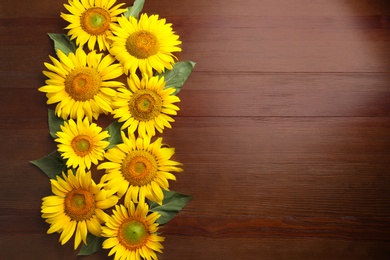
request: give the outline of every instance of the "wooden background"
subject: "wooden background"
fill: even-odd
[[[172,23],[183,42],[179,60],[194,60],[198,64],[181,92],[180,112],[172,129],[164,132],[165,141],[176,148],[175,159],[183,163],[185,170],[171,186],[172,190],[195,196],[189,205],[162,230],[165,237],[163,260],[260,259],[390,259],[390,3],[385,0],[194,0],[146,0],[144,11],[150,14],[157,13]],[[107,251],[83,258],[77,258],[72,242],[61,247],[58,234],[46,235],[47,225],[40,217],[41,198],[50,194],[50,184],[45,175],[28,161],[44,156],[56,148],[48,133],[46,97],[36,90],[44,84],[43,64],[54,51],[48,32],[61,33],[66,24],[58,15],[64,11],[63,1],[1,0],[0,7],[0,159],[0,253],[2,259],[107,259]]]

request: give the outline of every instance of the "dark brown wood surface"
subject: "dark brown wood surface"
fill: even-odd
[[[183,52],[178,55],[179,59],[196,61],[197,65],[180,94],[180,110],[172,129],[164,132],[165,141],[176,148],[175,159],[184,164],[184,170],[171,185],[172,190],[193,195],[194,199],[177,217],[161,230],[166,238],[161,259],[179,260],[242,259],[390,259],[390,3],[386,0],[196,0],[146,0],[144,11],[150,14],[157,13],[171,22],[183,41]],[[48,133],[46,97],[36,89],[44,84],[43,65],[54,52],[52,43],[46,33],[61,33],[66,24],[58,15],[64,11],[63,1],[1,0],[0,7],[0,199],[0,259],[78,259],[71,243],[61,247],[58,234],[46,235],[48,226],[40,217],[41,198],[50,194],[50,185],[47,177],[28,161],[44,156],[56,148]],[[107,259],[107,250],[79,259]]]

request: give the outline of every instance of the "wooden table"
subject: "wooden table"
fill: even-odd
[[[171,186],[172,190],[193,195],[194,199],[177,217],[163,228],[165,250],[160,259],[178,260],[247,259],[390,259],[390,3],[385,0],[212,0],[146,0],[144,11],[150,14],[157,13],[172,23],[183,42],[179,59],[196,61],[197,65],[180,94],[180,111],[173,128],[164,132],[165,141],[176,149],[175,159],[183,163],[185,170]],[[61,246],[57,234],[47,235],[48,226],[40,216],[41,198],[50,194],[48,178],[28,161],[44,156],[56,148],[48,133],[46,96],[36,90],[44,84],[43,65],[54,52],[52,43],[46,33],[62,33],[66,23],[58,15],[64,11],[63,1],[1,0],[0,7],[0,135],[1,153],[0,175],[0,251],[3,259],[78,259],[71,243]],[[107,250],[81,259],[106,259]]]

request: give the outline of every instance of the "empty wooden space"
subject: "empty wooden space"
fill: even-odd
[[[390,3],[386,0],[197,0],[146,0],[144,11],[149,14],[158,14],[171,23],[183,42],[179,60],[192,60],[198,63],[179,95],[182,101],[172,129],[164,131],[164,141],[176,149],[175,160],[183,162],[184,170],[171,185],[171,189],[195,197],[179,215],[162,229],[164,252],[158,258],[171,260],[252,259],[389,259],[390,250]],[[46,96],[36,90],[44,84],[43,63],[49,61],[48,55],[55,55],[52,43],[46,33],[62,33],[66,23],[58,14],[65,12],[64,1],[2,0],[0,4],[0,141],[2,148],[0,154],[0,250],[3,259],[106,259],[107,251],[80,258],[70,242],[61,247],[58,234],[46,235],[48,226],[40,216],[41,198],[50,195],[50,186],[47,176],[28,162],[52,152],[56,146],[48,132]]]

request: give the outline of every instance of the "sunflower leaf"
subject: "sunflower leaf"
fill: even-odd
[[[35,165],[43,171],[49,178],[54,179],[56,178],[56,176],[66,171],[67,167],[66,166],[66,162],[61,156],[60,154],[57,150],[37,160],[30,161],[31,163]]]
[[[57,138],[56,133],[59,131],[61,131],[61,127],[60,126],[64,124],[64,120],[61,118],[56,116],[54,111],[50,109],[48,109],[48,122],[50,134],[53,138]]]
[[[124,15],[126,18],[133,17],[137,19],[138,19],[139,15],[143,8],[144,4],[144,0],[135,0],[133,6],[129,6],[125,12]]]
[[[110,142],[109,143],[108,147],[105,149],[109,149],[123,142],[121,135],[121,129],[122,123],[119,123],[117,120],[113,122],[108,126],[107,126],[105,130],[109,131],[110,137],[106,140]]]
[[[162,205],[157,204],[159,203],[148,201],[150,207],[150,211],[159,213],[161,215],[156,221],[157,223],[161,225],[166,223],[170,221],[177,213],[181,211],[184,206],[189,203],[189,202],[192,198],[192,196],[181,194],[177,192],[171,191],[167,191],[163,190],[164,194],[164,198],[162,204]]]
[[[75,52],[77,48],[75,42],[71,40],[70,39],[66,34],[60,34],[52,33],[48,33],[48,35],[54,42],[54,48],[56,52],[56,54],[58,49],[62,51],[65,55],[67,55],[71,52]]]
[[[102,237],[97,237],[89,233],[88,232],[86,240],[87,244],[82,244],[82,245],[78,254],[78,256],[83,256],[90,255],[102,249],[102,244],[104,240],[104,238]]]
[[[172,87],[176,89],[175,96],[180,91],[183,85],[191,73],[196,63],[191,61],[181,61],[183,62],[178,62],[174,64],[172,70],[168,70],[158,75],[160,77],[164,76],[164,79],[166,83],[165,88],[167,88]]]

